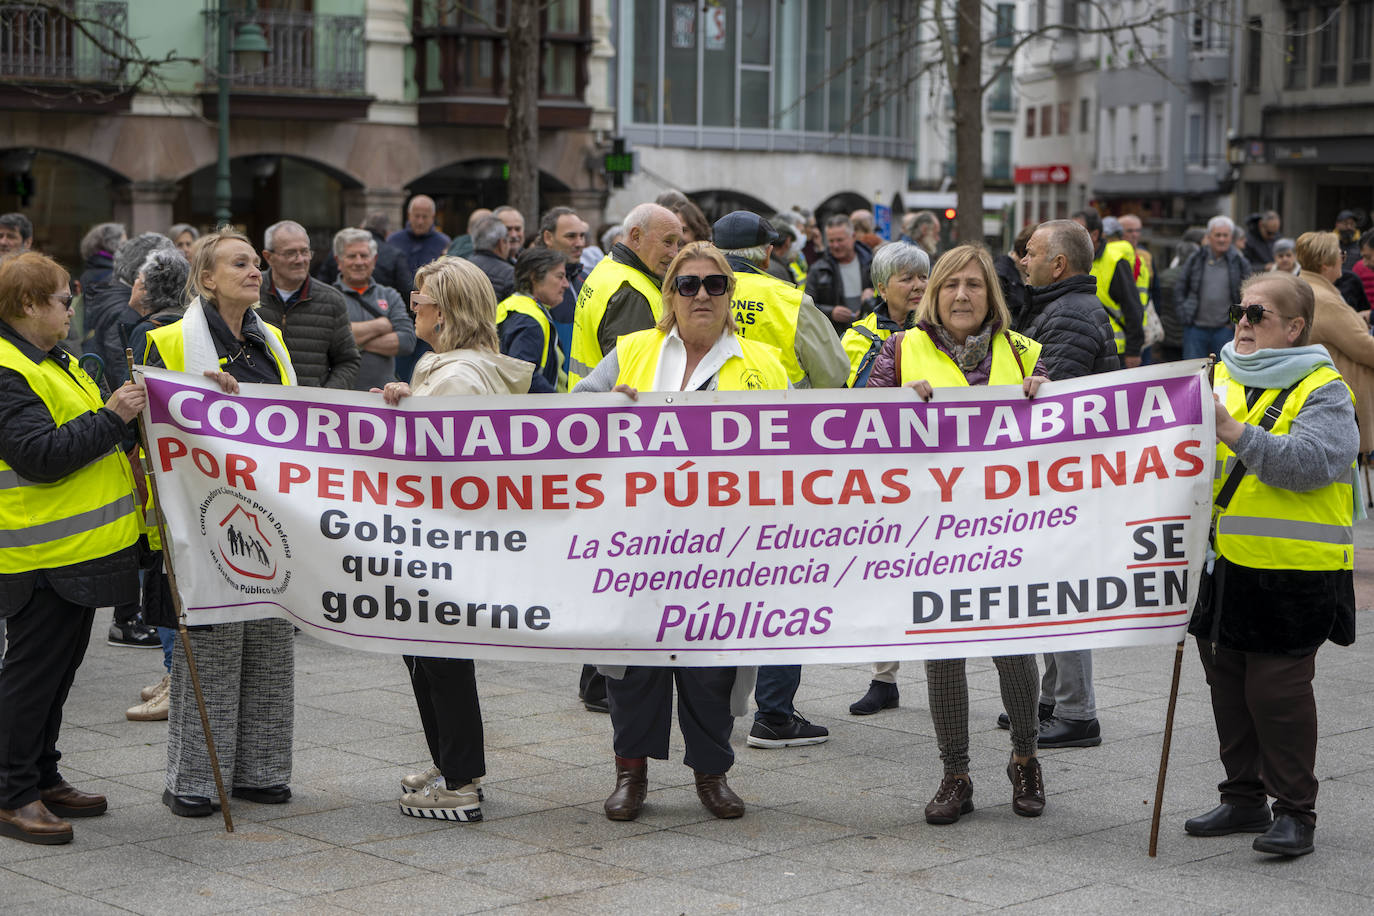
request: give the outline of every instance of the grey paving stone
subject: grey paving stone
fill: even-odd
[[[282,905],[296,896],[290,892],[226,873],[202,869],[182,868],[170,873],[140,873],[138,882],[91,892],[92,898],[147,916],[181,916],[185,914],[208,914],[235,911],[250,906]]]
[[[298,894],[320,894],[372,885],[407,878],[418,878],[427,872],[386,859],[345,848],[334,848],[323,851],[236,866],[223,870],[241,877]]]
[[[571,854],[650,875],[667,875],[753,856],[753,851],[731,842],[731,829],[736,822],[720,822],[720,831],[710,838],[668,830],[660,830],[567,850]]]
[[[10,863],[7,868],[12,871],[63,889],[67,892],[83,893],[140,881],[146,871],[164,873],[179,866],[178,861],[160,853],[149,850],[139,857],[139,867],[132,867],[129,850],[113,845],[92,850],[73,852],[72,854]]]
[[[483,828],[495,834],[549,849],[560,850],[598,845],[652,831],[652,827],[635,822],[611,822],[602,815],[580,808],[561,807],[526,815],[483,821]]]
[[[811,895],[863,882],[863,876],[825,867],[815,863],[777,855],[762,855],[717,864],[674,875],[673,880],[708,890],[731,888],[733,893],[753,903],[772,903]]]
[[[358,851],[422,869],[456,875],[476,866],[502,859],[527,857],[541,852],[541,847],[524,843],[493,833],[485,822],[475,823],[449,823],[436,830],[407,836],[358,844],[352,847]]]
[[[396,802],[350,805],[322,812],[283,817],[272,821],[271,826],[279,830],[320,840],[332,846],[345,846],[432,831],[442,826],[433,820],[410,817],[401,813]]]
[[[255,823],[236,823],[235,833],[230,834],[217,827],[191,835],[141,841],[138,846],[207,868],[227,868],[266,860],[283,858],[328,849],[330,845],[319,840],[283,830],[271,825]]]
[[[1153,916],[1202,916],[1235,912],[1229,908],[1215,903],[1209,907],[1190,901],[1173,899],[1156,894],[1147,894],[1137,889],[1108,884],[1099,884],[1037,898],[1031,901],[1000,908],[997,913],[1021,916],[1056,916],[1079,916],[1086,913],[1109,914],[1149,913]]]
[[[862,883],[749,909],[767,916],[831,916],[840,913],[950,914],[954,916],[975,913],[990,912],[989,908],[957,897],[952,897],[922,888],[900,878],[866,876]]]
[[[495,888],[524,898],[527,902],[542,898],[551,898],[643,879],[643,872],[621,868],[559,852],[542,852],[515,858],[501,858],[467,865],[454,872],[465,879]]]
[[[666,878],[648,877],[636,881],[558,897],[555,902],[570,912],[601,914],[627,909],[648,916],[680,916],[684,914],[710,914],[733,913],[747,905],[743,898],[714,890],[705,890]]]
[[[759,852],[779,853],[804,846],[816,845],[854,835],[853,828],[802,815],[789,810],[754,807],[731,829],[730,843]],[[719,826],[713,818],[677,827],[677,832],[710,838],[719,834]]]
[[[319,902],[336,905],[353,912],[371,914],[430,910],[436,912],[460,914],[473,913],[520,903],[521,898],[462,878],[432,874],[422,874],[404,879],[373,883],[320,897]]]

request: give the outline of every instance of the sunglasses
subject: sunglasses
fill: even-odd
[[[412,311],[417,310],[421,305],[433,306],[437,306],[437,301],[431,297],[424,294],[418,291],[412,291],[410,295],[410,304]]]
[[[720,296],[725,294],[728,288],[728,277],[720,274],[715,274],[704,277],[689,275],[680,275],[674,278],[673,282],[678,294],[687,297],[694,297],[704,285],[708,296]]]
[[[1244,306],[1232,304],[1229,308],[1229,318],[1232,323],[1238,324],[1242,317],[1245,317],[1252,326],[1260,324],[1263,320],[1264,314],[1269,313],[1280,315],[1277,311],[1263,308],[1265,307],[1255,304]]]

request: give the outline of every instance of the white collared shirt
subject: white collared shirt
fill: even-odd
[[[654,382],[654,391],[678,391],[697,390],[705,385],[707,390],[714,390],[716,386],[716,375],[730,358],[743,356],[743,351],[735,334],[727,327],[697,365],[684,387],[681,383],[687,362],[686,346],[678,332],[676,325],[666,334],[661,350]]]

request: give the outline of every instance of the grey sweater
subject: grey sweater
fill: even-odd
[[[1333,381],[1313,391],[1308,397],[1286,435],[1277,435],[1247,424],[1234,450],[1249,472],[1268,485],[1297,492],[1310,491],[1327,485],[1347,475],[1359,449],[1359,437],[1352,400],[1343,381]]]

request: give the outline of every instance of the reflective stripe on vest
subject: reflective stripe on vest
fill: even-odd
[[[0,573],[14,573],[65,566],[107,556],[136,543],[140,530],[132,473],[127,458],[116,448],[55,482],[43,484],[25,479],[3,460],[0,467]],[[50,357],[36,364],[7,340],[0,339],[0,365],[21,375],[44,404],[58,427],[102,409],[104,401],[97,386],[71,357],[66,368]]]
[[[601,351],[598,334],[610,297],[628,283],[648,300],[655,324],[661,318],[663,311],[661,290],[649,276],[634,268],[607,257],[601,260],[586,279],[576,301],[568,377],[570,390],[597,365],[605,354]]]
[[[1263,484],[1253,472],[1245,473],[1225,510],[1216,510],[1216,549],[1219,554],[1237,564],[1251,568],[1323,571],[1353,569],[1353,503],[1357,489],[1356,469],[1353,463],[1348,473],[1328,485],[1301,493]],[[1216,364],[1214,388],[1234,418],[1251,425],[1257,424],[1278,396],[1278,389],[1265,390],[1252,407],[1247,406],[1244,386],[1232,380],[1223,363]],[[1311,392],[1342,377],[1328,365],[1314,370],[1292,390],[1269,434],[1286,436]],[[1213,491],[1215,499],[1235,463],[1235,453],[1219,439],[1216,452]]]
[[[794,385],[806,376],[798,360],[795,351],[799,312],[802,302],[803,294],[801,290],[783,283],[770,275],[735,271],[736,285],[732,295],[732,301],[736,322],[736,334],[740,337],[764,342],[776,348],[789,378]]]
[[[1128,241],[1117,240],[1107,243],[1101,256],[1093,262],[1091,273],[1095,279],[1098,298],[1105,308],[1114,333],[1114,337],[1118,355],[1124,353],[1125,347],[1124,318],[1122,311],[1112,299],[1110,293],[1110,286],[1118,262],[1124,259],[1133,265],[1135,256],[1134,249]]]
[[[967,386],[967,378],[946,352],[937,347],[925,331],[917,328],[906,332],[900,346],[900,384],[925,379],[933,388]],[[1030,375],[1039,359],[1041,344],[1014,332],[1000,332],[994,337],[991,349],[993,356],[988,385],[1020,385],[1024,377]]]
[[[150,330],[146,336],[145,352],[142,361],[145,365],[155,343],[164,367],[173,371],[185,371],[185,353],[184,322],[179,321]],[[289,353],[281,331],[276,327],[263,321],[262,325],[269,333],[273,334],[281,345],[283,352]],[[282,385],[289,385],[291,381],[285,365],[276,365]],[[228,361],[227,357],[219,357],[219,364],[222,368]],[[276,364],[276,355],[268,347],[268,355]]]
[[[540,375],[552,360],[562,361],[556,349],[557,338],[553,331],[551,317],[543,305],[531,297],[523,294],[513,294],[500,302],[497,307],[496,322],[499,334],[500,327],[510,314],[520,314],[532,318],[540,329],[543,336],[543,342],[541,350],[541,362],[536,366],[535,374]]]
[[[787,389],[788,381],[776,348],[764,343],[738,337],[743,356],[729,358],[717,373],[716,390],[750,390]],[[616,351],[620,370],[616,384],[624,384],[646,391],[654,390],[659,361],[667,334],[655,328],[621,336],[617,341]]]
[[[846,385],[851,388],[855,385],[858,370],[870,349],[875,345],[874,338],[878,341],[878,346],[895,332],[891,329],[879,328],[877,312],[871,312],[862,319],[853,323],[842,336],[841,345],[850,362],[850,371]],[[867,330],[873,337],[865,336],[859,328]]]

